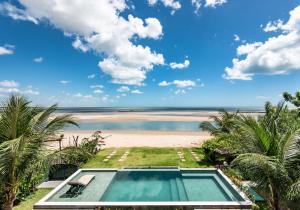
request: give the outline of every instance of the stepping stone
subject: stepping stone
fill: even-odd
[[[106,162],[110,160],[109,159],[105,159],[102,161]]]

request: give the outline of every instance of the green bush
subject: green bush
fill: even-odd
[[[213,138],[204,142],[202,145],[203,150],[205,155],[205,158],[209,161],[214,163],[218,162],[222,162],[227,159],[224,157],[226,156],[219,155],[215,152],[217,148],[218,149],[227,149],[228,147],[228,146],[227,142],[216,137],[214,138]]]
[[[83,141],[80,145],[81,148],[85,150],[89,153],[91,154],[95,154],[97,153],[98,139],[94,139],[90,140],[87,139]]]
[[[67,164],[73,164],[79,166],[82,164],[87,162],[92,156],[88,151],[80,147],[67,147],[60,151],[58,151],[52,155],[51,162],[54,164],[64,163]]]

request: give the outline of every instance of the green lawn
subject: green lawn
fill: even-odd
[[[192,149],[184,148],[111,148],[102,150],[86,163],[81,168],[120,168],[128,166],[130,167],[137,166],[168,166],[193,167],[213,167],[204,160],[204,155],[202,149],[196,148],[190,148]],[[39,189],[25,200],[18,205],[14,207],[14,210],[31,210],[34,204],[52,190],[50,189]],[[105,157],[115,150],[117,151],[116,155],[111,158],[108,162],[104,162]],[[130,152],[125,161],[121,162],[118,161],[120,158],[128,149]],[[177,154],[178,151],[181,151],[184,155],[186,161],[182,162],[179,158]],[[192,155],[190,151],[194,151],[200,159],[198,163]]]
[[[190,149],[186,148],[114,148],[106,149],[101,151],[93,158],[81,167],[86,168],[120,168],[128,166],[130,167],[137,166],[167,166],[192,167],[211,167],[211,165],[204,160],[204,155],[202,150],[198,148],[194,148]],[[104,162],[105,157],[115,150],[117,151],[116,155],[111,158],[108,162]],[[121,162],[118,161],[120,158],[128,149],[130,152],[125,161]],[[182,162],[177,155],[177,151],[181,151],[184,155],[186,161]],[[189,150],[195,151],[200,159],[198,163]]]
[[[37,202],[48,193],[53,189],[38,189],[38,190],[34,192],[34,193],[27,197],[25,201],[22,202],[18,205],[13,208],[13,210],[31,210],[33,209],[33,205]]]

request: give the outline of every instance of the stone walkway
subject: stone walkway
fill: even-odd
[[[178,151],[177,154],[178,155],[180,160],[183,162],[185,162],[186,161],[184,155],[184,153],[180,151]]]
[[[122,162],[126,159],[130,152],[128,149],[121,157],[121,158],[117,161]]]
[[[190,152],[196,161],[199,162],[200,160],[199,156],[194,152],[191,150],[190,151]]]
[[[106,155],[105,159],[102,161],[107,162],[117,153],[117,150],[115,150],[107,156]]]

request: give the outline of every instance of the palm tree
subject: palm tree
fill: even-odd
[[[258,120],[251,116],[240,115],[233,120],[237,127],[235,131],[229,134],[229,140],[232,146],[238,154],[237,158],[232,162],[232,166],[237,168],[247,178],[257,183],[258,187],[264,191],[267,196],[271,209],[279,210],[285,208],[287,198],[300,196],[300,119],[291,115],[284,103],[281,103],[274,109],[268,105],[267,113],[262,119]],[[288,119],[288,123],[282,123]]]
[[[218,136],[225,133],[226,134],[230,132],[230,131],[234,126],[234,120],[238,113],[238,111],[234,113],[227,112],[227,111],[223,109],[224,110],[220,110],[218,115],[211,116],[209,117],[213,120],[211,121],[205,121],[201,123],[199,127],[203,130],[206,131],[210,132],[212,135],[217,136]]]
[[[3,191],[5,195],[3,206],[2,206],[4,210],[11,210],[17,194],[19,190],[21,181],[25,179],[32,170],[35,170],[35,166],[39,164],[44,157],[42,152],[45,151],[43,146],[44,140],[52,136],[58,131],[63,128],[68,124],[72,124],[77,125],[74,121],[71,115],[63,115],[55,117],[50,117],[55,111],[58,105],[54,105],[48,108],[34,107],[30,106],[30,102],[21,96],[16,96],[12,95],[3,105],[0,114],[0,178],[2,183]]]

